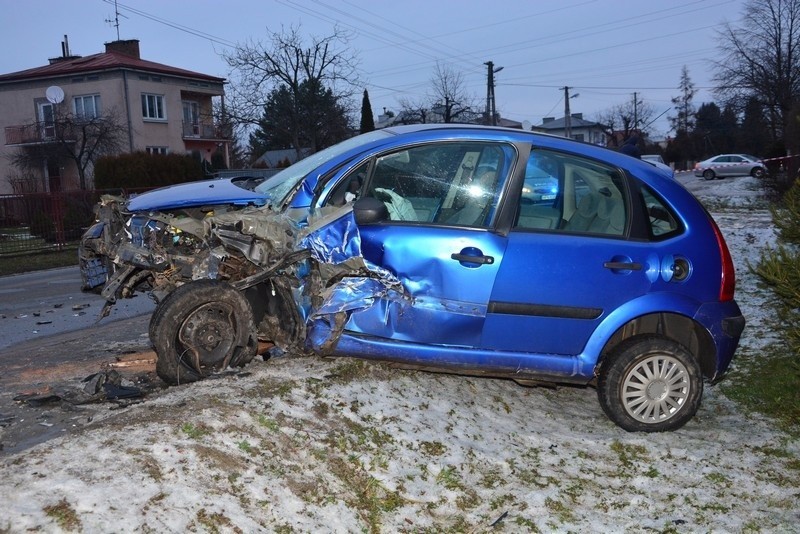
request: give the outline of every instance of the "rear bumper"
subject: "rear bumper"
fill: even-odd
[[[716,352],[716,363],[714,371],[709,378],[712,383],[716,382],[723,378],[733,359],[746,323],[745,319],[735,301],[720,303],[710,303],[701,307],[695,319],[706,327],[713,340]]]

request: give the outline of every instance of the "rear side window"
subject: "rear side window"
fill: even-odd
[[[641,191],[643,202],[646,208],[649,221],[650,237],[657,240],[672,236],[680,230],[680,225],[677,219],[672,212],[646,185],[642,184]]]
[[[628,195],[624,178],[617,169],[577,155],[538,150],[533,150],[527,163],[525,177],[521,194],[515,228],[530,230],[552,230],[572,233],[620,236],[624,235],[628,226]]]

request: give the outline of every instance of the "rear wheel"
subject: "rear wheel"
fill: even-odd
[[[706,180],[711,180],[715,179],[716,175],[714,171],[711,169],[706,169],[703,173],[703,178]]]
[[[703,390],[702,374],[698,362],[682,345],[663,337],[647,336],[628,340],[615,349],[601,365],[598,387],[598,395],[601,406],[608,417],[619,426],[628,431],[655,432],[674,430],[683,426],[694,416],[699,407]]]
[[[244,295],[226,283],[212,280],[199,280],[182,285],[171,293],[161,302],[151,318],[149,333],[157,354],[156,371],[159,377],[167,383],[174,385],[196,381],[229,366],[242,366],[251,361],[256,354],[257,344],[252,310]]]

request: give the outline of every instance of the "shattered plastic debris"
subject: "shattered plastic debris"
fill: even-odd
[[[63,387],[53,388],[48,387],[41,391],[20,394],[14,397],[14,401],[27,404],[31,406],[40,406],[48,404],[64,402],[72,404],[85,404],[107,400],[112,401],[144,397],[144,392],[132,382],[122,377],[117,371],[112,370],[107,372],[101,372],[90,375],[82,380],[80,388]]]

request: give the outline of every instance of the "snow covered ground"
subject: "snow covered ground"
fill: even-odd
[[[699,413],[683,430],[652,435],[625,433],[604,417],[593,388],[524,388],[510,381],[470,378],[399,370],[352,359],[284,358],[250,364],[242,373],[187,386],[176,387],[141,404],[110,413],[84,431],[2,458],[0,532],[51,531],[110,532],[273,532],[800,532],[800,446],[762,418],[746,414],[716,387],[707,387]],[[725,235],[737,265],[737,299],[748,321],[738,357],[756,358],[777,339],[770,332],[772,317],[769,293],[758,285],[745,266],[757,260],[760,247],[774,240],[769,213],[758,197],[755,180],[746,178],[704,183],[689,175],[681,176],[709,206]]]

